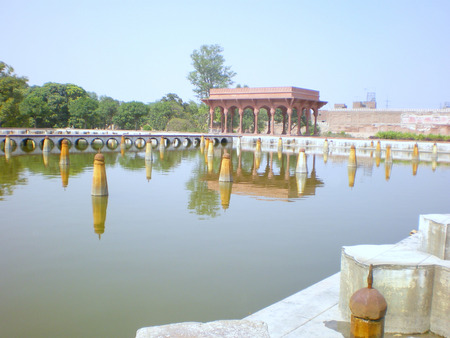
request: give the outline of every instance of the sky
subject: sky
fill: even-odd
[[[324,108],[333,108],[334,103],[344,103],[351,107],[353,101],[365,101],[368,93],[375,92],[378,108],[441,108],[450,98],[450,0],[380,0],[376,1],[346,0],[239,0],[218,1],[86,0],[38,0],[0,0],[0,60],[13,67],[17,75],[28,77],[30,85],[42,85],[47,82],[72,83],[100,96],[105,95],[121,101],[140,101],[146,103],[157,101],[168,93],[175,93],[185,101],[196,100],[192,85],[187,79],[188,73],[193,70],[191,53],[203,45],[219,44],[224,50],[225,64],[238,74],[233,79],[235,83],[252,87],[290,86],[318,90],[322,101],[330,102]]]

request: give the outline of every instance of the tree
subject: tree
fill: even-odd
[[[26,126],[35,128],[42,127],[51,127],[53,124],[50,117],[50,109],[45,99],[45,95],[42,87],[35,86],[31,88],[27,94],[24,100],[21,102],[20,107],[21,114],[27,122]]]
[[[90,97],[81,97],[74,100],[69,101],[69,111],[70,113],[69,124],[77,128],[92,128],[99,125],[99,118],[96,111],[98,107],[98,101]]]
[[[199,50],[194,50],[191,56],[192,60],[192,64],[195,70],[189,73],[187,78],[194,86],[194,91],[199,99],[209,97],[209,92],[211,88],[226,88],[233,83],[232,78],[237,74],[228,66],[224,66],[225,59],[221,53],[223,52],[223,48],[217,44],[215,45],[202,45]]]
[[[127,129],[129,130],[133,129],[137,130],[140,126],[143,121],[144,116],[147,115],[148,110],[146,105],[141,102],[132,101],[130,102],[124,103],[120,105],[117,115],[113,117],[113,121],[119,128],[123,129]]]
[[[21,117],[19,106],[24,97],[27,86],[27,78],[18,76],[14,74],[14,69],[10,66],[0,61],[0,126],[11,126],[18,127],[24,123]]]
[[[98,107],[96,112],[99,117],[100,120],[104,125],[109,126],[113,123],[113,119],[115,115],[117,115],[120,104],[119,101],[113,99],[113,98],[105,96],[101,96],[100,99]]]

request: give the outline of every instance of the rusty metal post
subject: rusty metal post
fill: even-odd
[[[372,287],[373,279],[373,266],[370,264],[368,277],[367,279],[368,287],[360,289],[351,296],[349,306],[352,314],[351,319],[350,338],[380,338],[384,337],[384,319],[387,309],[387,303],[381,293]]]

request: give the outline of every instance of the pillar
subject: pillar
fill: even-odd
[[[94,158],[93,178],[92,191],[91,196],[108,196],[108,189],[106,173],[105,166],[104,157],[102,153],[97,153]]]
[[[208,151],[207,156],[212,158],[214,154],[214,142],[215,141],[211,140],[210,139],[208,147]]]
[[[43,152],[47,152],[46,153],[50,152],[51,148],[50,150],[50,140],[48,136],[45,136],[43,144]]]
[[[282,130],[281,134],[284,135],[286,134],[286,121],[287,113],[283,112],[282,111],[283,121]]]
[[[69,153],[68,143],[67,139],[64,139],[61,144],[60,159],[60,165],[68,165],[70,164]]]
[[[417,142],[414,146],[413,150],[412,159],[414,161],[419,161],[419,151]]]
[[[276,112],[275,108],[271,108],[270,111],[270,124],[271,126],[270,135],[274,135],[274,121],[275,123],[274,119],[275,113]]]
[[[223,132],[226,133],[228,133],[228,108],[224,108],[222,118],[223,118],[222,121],[224,120],[223,128]]]
[[[356,167],[357,163],[356,156],[356,149],[354,145],[352,145],[350,151],[348,162],[348,166],[351,167]]]
[[[210,107],[210,131],[214,130],[213,129],[214,112],[214,107]]]
[[[244,109],[241,108],[240,107],[238,112],[239,114],[239,133],[243,134],[242,126],[243,128],[243,117]]]
[[[220,182],[231,182],[233,181],[232,176],[232,168],[231,157],[229,153],[225,152],[222,157],[220,168],[219,181]]]
[[[258,120],[259,110],[258,108],[254,108],[254,134],[258,134]]]
[[[351,312],[351,318],[350,337],[355,338],[365,337],[380,338],[384,337],[384,320],[387,309],[387,304],[385,299],[378,290],[372,288],[373,280],[373,268],[370,264],[369,273],[367,280],[368,286],[357,291],[350,297],[349,305]]]
[[[145,160],[146,162],[149,161],[151,162],[153,160],[152,149],[152,144],[150,139],[148,139],[146,145]]]
[[[283,142],[281,136],[278,141],[278,152],[282,152],[283,150]]]
[[[11,143],[10,138],[7,134],[5,138],[4,148],[4,152],[6,153],[11,151]]]
[[[318,108],[314,108],[313,110],[314,122],[314,136],[318,135],[317,134],[317,124],[318,112]]]
[[[289,107],[288,109],[287,107],[287,114],[288,118],[287,127],[287,135],[289,136],[291,135],[291,131],[292,117],[293,109]]]

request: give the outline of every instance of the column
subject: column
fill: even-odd
[[[288,108],[287,110],[288,120],[287,131],[287,135],[289,136],[291,135],[291,131],[292,117],[293,110],[292,108]]]
[[[231,111],[230,116],[230,132],[232,133],[234,132],[233,128],[233,124],[235,109],[234,107]]]
[[[258,134],[258,120],[259,108],[254,108],[254,134]]]
[[[314,108],[313,107],[314,123],[314,136],[318,135],[317,134],[317,125],[318,111],[318,107]]]
[[[286,134],[286,113],[284,112],[282,112],[283,119],[283,123],[282,130],[281,134]]]
[[[276,112],[275,108],[270,108],[270,124],[271,126],[270,135],[274,135],[274,120],[275,112]]]
[[[306,127],[305,134],[306,136],[310,136],[309,128],[310,114],[310,109],[311,108],[307,107],[305,112],[306,122]]]
[[[222,118],[224,119],[223,130],[224,133],[228,133],[228,108],[224,108]]]
[[[298,110],[297,113],[297,121],[298,119],[297,123],[298,127],[297,125],[297,135],[301,135],[301,118],[303,114],[303,106],[300,106],[299,112]]]
[[[245,109],[241,108],[240,107],[238,111],[240,120],[239,121],[239,133],[243,134],[242,126],[243,128],[243,116],[244,110]]]
[[[210,131],[211,133],[213,128],[214,112],[214,107],[210,107]]]

